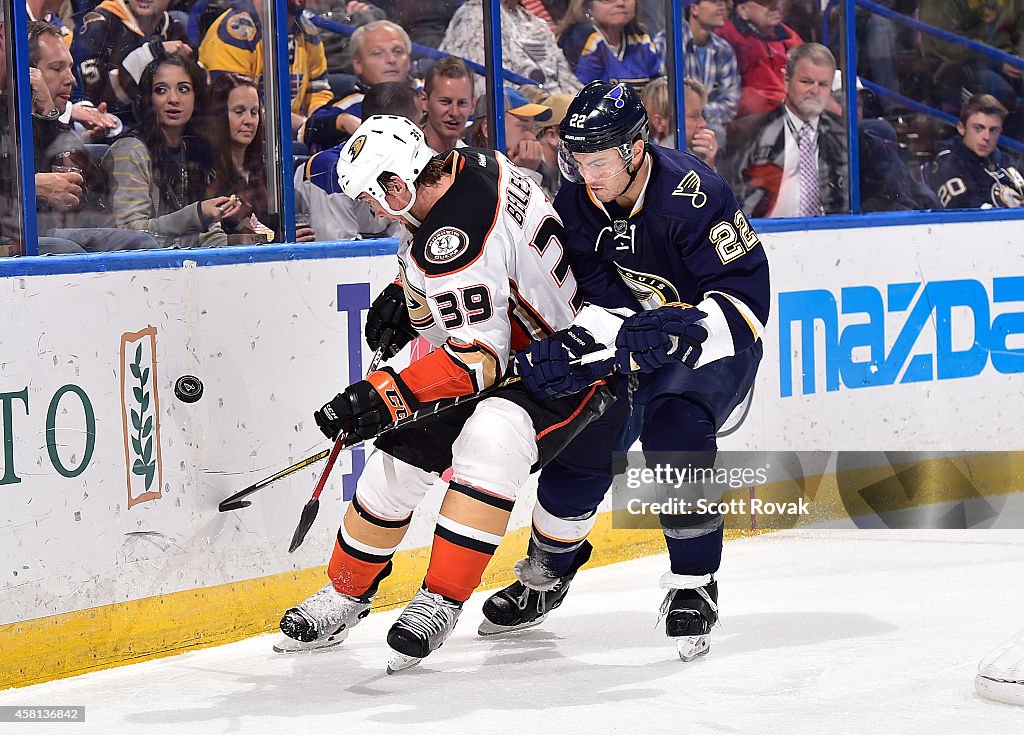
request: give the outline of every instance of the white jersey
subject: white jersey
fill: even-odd
[[[565,230],[558,215],[540,187],[500,153],[475,149],[452,150],[446,162],[453,178],[451,186],[431,208],[408,248],[400,253],[403,282],[412,323],[430,342],[443,348],[403,370],[402,377],[421,401],[474,393],[497,382],[504,373],[511,354],[554,331],[569,326],[583,302],[564,250]]]

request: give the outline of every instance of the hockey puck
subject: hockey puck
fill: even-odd
[[[202,397],[204,388],[202,383],[197,377],[189,375],[182,375],[176,382],[174,388],[174,392],[177,398],[183,402],[188,403],[195,403]]]

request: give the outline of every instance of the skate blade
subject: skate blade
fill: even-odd
[[[710,649],[710,635],[703,635],[699,636],[684,636],[676,639],[677,650],[679,657],[682,661],[687,663],[707,654]]]
[[[273,649],[276,653],[288,654],[308,652],[332,648],[340,644],[348,637],[349,630],[342,630],[332,635],[310,642],[304,642],[282,635],[274,642]]]
[[[412,668],[418,665],[423,659],[419,657],[410,656],[397,652],[393,652],[393,656],[387,665],[386,673],[389,675]]]
[[[513,626],[504,626],[493,623],[485,618],[481,623],[478,629],[478,635],[483,637],[500,635],[529,629],[537,626],[544,622],[548,614],[545,614],[533,621]]]
[[[978,694],[988,699],[1008,704],[1024,706],[1024,682],[1003,681],[986,677],[979,674],[975,680],[975,687]]]

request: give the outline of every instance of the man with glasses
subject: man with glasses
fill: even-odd
[[[637,93],[629,85],[587,84],[570,105],[560,126],[560,164],[567,179],[555,200],[555,209],[570,226],[565,248],[586,304],[571,326],[527,347],[515,360],[526,387],[539,397],[555,398],[580,392],[615,368],[630,379],[619,381],[620,399],[590,425],[541,472],[527,557],[515,565],[516,582],[485,601],[482,636],[537,626],[561,602],[576,571],[589,559],[592,549],[586,538],[596,519],[596,510],[613,482],[613,454],[640,439],[648,469],[657,463],[714,465],[718,429],[749,390],[762,354],[761,338],[769,309],[769,272],[764,251],[724,180],[691,154],[649,144],[649,120]],[[697,511],[660,515],[671,567],[660,582],[668,591],[663,607],[666,634],[675,640],[680,658],[687,662],[709,651],[711,629],[718,619],[716,574],[722,558],[723,515],[693,504],[674,507]],[[617,348],[615,359],[583,366],[574,363],[610,344]]]

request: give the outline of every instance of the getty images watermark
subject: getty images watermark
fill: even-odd
[[[728,528],[779,529],[806,526],[854,528],[1024,528],[1024,452],[650,452],[631,451],[616,456],[613,466],[612,521],[615,528],[658,528],[664,525],[683,527],[707,522],[696,516],[721,513]]]

